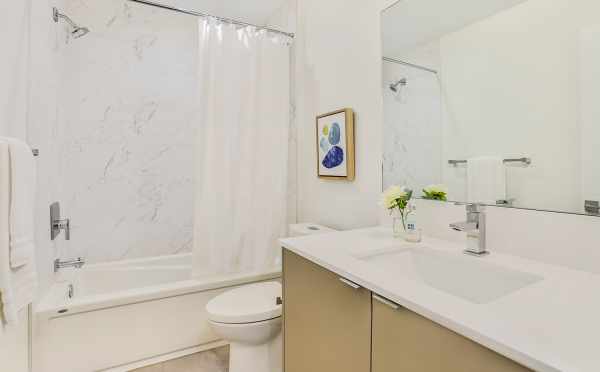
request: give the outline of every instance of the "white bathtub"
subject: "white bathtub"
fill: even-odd
[[[209,328],[205,306],[210,299],[228,289],[246,283],[277,279],[280,275],[280,267],[264,272],[191,278],[191,255],[186,254],[84,266],[80,269],[63,270],[57,282],[35,308],[34,372],[86,372],[106,370],[127,370],[133,366],[141,366],[159,359],[166,359],[171,355],[181,355],[218,344],[219,340]],[[69,298],[68,294],[72,284],[74,297]]]

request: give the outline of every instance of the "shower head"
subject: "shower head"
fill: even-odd
[[[70,19],[67,15],[60,13],[57,8],[53,8],[53,18],[54,22],[58,23],[61,18],[70,25],[72,29],[71,32],[72,37],[76,39],[84,36],[90,32],[88,28],[80,26]]]
[[[84,27],[76,27],[71,33],[72,37],[76,39],[84,36],[90,32],[90,31],[88,28]]]
[[[393,83],[391,83],[389,87],[391,91],[395,93],[398,92],[399,88],[399,86],[406,86],[407,84],[407,79],[405,78],[403,78]]]

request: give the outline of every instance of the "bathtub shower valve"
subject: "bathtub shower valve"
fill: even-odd
[[[60,233],[63,229],[65,233],[65,240],[70,240],[70,219],[61,219],[60,210],[60,206],[59,202],[54,202],[56,203],[51,204],[50,209],[51,236],[51,240],[55,240]]]

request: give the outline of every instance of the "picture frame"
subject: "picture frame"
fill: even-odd
[[[317,174],[320,179],[351,181],[355,180],[355,138],[354,134],[355,116],[353,109],[346,108],[317,116],[316,123]]]

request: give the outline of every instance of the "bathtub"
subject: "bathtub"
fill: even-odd
[[[184,254],[90,265],[86,265],[81,269],[67,269],[60,272],[56,282],[35,308],[33,359],[35,372],[64,372],[125,371],[171,358],[222,345],[209,327],[205,310],[206,303],[215,296],[233,287],[253,282],[276,280],[280,277],[280,268],[259,272],[191,278],[191,255]]]

